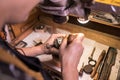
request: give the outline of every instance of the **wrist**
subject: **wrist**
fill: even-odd
[[[75,64],[71,63],[62,63],[62,66],[63,70],[69,69],[71,70],[74,69],[72,70],[77,70],[77,66]]]
[[[61,62],[63,63],[61,63],[63,67],[66,66],[66,67],[70,67],[77,68],[78,64],[79,63],[75,63],[77,62],[73,60],[65,57],[66,56],[61,56]]]
[[[67,65],[63,67],[62,68],[62,72],[63,80],[78,80],[78,72],[77,68],[72,66],[73,65]]]

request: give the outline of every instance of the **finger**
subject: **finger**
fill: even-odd
[[[64,37],[66,35],[64,34],[52,34],[51,38],[52,37],[56,38],[59,37]]]
[[[52,51],[49,51],[53,53],[51,54],[58,54],[59,52],[59,50],[55,48],[54,48],[49,49]]]
[[[77,38],[82,41],[83,41],[84,38],[84,34],[82,33],[72,33],[72,35],[78,35],[73,39]]]
[[[60,34],[59,32],[58,36],[62,36],[65,37],[67,35],[65,34]]]
[[[78,36],[75,38],[81,41],[83,41],[84,37],[84,34],[82,33],[78,33]]]
[[[64,49],[66,47],[67,43],[67,36],[64,37],[66,38],[64,38],[60,47],[60,49]]]

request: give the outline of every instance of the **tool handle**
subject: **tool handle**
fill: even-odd
[[[107,53],[105,52],[107,51],[103,50],[99,57],[97,62],[92,73],[91,72],[91,77],[92,79],[95,75],[97,71],[99,65],[103,59],[105,54]]]
[[[117,51],[115,48],[111,47],[109,47],[109,49],[107,53],[108,53],[107,58],[104,64],[101,74],[99,78],[99,80],[108,80],[111,72],[112,67],[115,63]]]
[[[108,71],[106,77],[106,79],[108,79],[111,73],[111,71],[112,67],[115,63],[117,52],[117,50],[113,48],[113,54],[115,55],[112,55],[113,57],[110,64],[109,65]]]
[[[96,73],[93,79],[94,80],[98,80],[98,75],[100,74]]]

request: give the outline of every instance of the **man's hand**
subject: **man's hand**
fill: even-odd
[[[59,49],[55,48],[54,45],[54,41],[59,37],[65,37],[66,34],[52,34],[49,38],[43,45],[45,45],[45,47],[46,47],[50,50],[47,51],[47,49],[45,50],[49,53],[47,54],[51,53],[54,54],[58,54],[59,53]],[[45,51],[45,53],[46,53],[46,52]]]
[[[82,41],[84,36],[84,34],[80,33],[74,35],[77,35],[68,46],[67,43],[67,37],[64,39],[60,47],[60,52],[62,63],[62,70],[63,80],[78,80],[78,74],[77,67],[81,56],[83,52],[83,48],[84,49],[82,45]]]

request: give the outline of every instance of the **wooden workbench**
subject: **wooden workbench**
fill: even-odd
[[[53,23],[52,16],[44,13],[41,13],[39,10],[37,13],[38,16],[35,16],[33,20],[35,19],[36,22],[34,24],[31,22],[29,25],[29,27],[26,25],[23,27],[26,27],[27,26],[27,30],[22,31],[24,32],[24,37],[23,34],[21,34],[12,42],[16,44],[18,42],[22,39],[26,37],[26,36],[32,32],[31,28],[32,30],[32,27],[33,27],[37,24],[42,24],[40,23],[51,26],[54,29],[60,28],[59,29],[70,31],[68,32],[72,33],[84,33],[86,38],[88,38],[104,45],[105,45],[117,48],[118,49],[120,49],[120,28],[118,27],[113,27],[113,24],[112,26],[108,25],[110,26],[103,24],[98,23],[91,21],[90,22],[90,23],[83,25],[77,22],[76,18],[72,17],[71,16],[68,22],[69,23],[63,24],[58,24],[54,22]],[[32,24],[32,26],[31,26],[30,24]],[[119,59],[119,58],[120,57],[116,58]],[[28,30],[29,29],[29,32]]]

